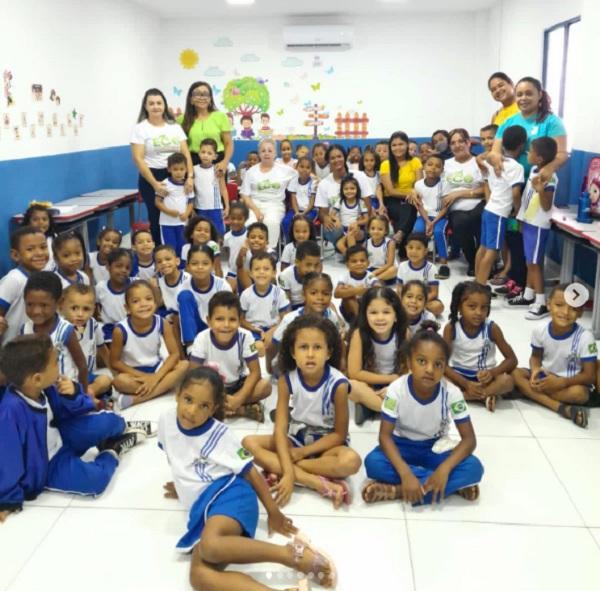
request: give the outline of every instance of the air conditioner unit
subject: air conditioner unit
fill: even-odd
[[[346,50],[350,48],[353,40],[354,31],[352,27],[340,25],[298,25],[284,27],[283,34],[286,49],[291,50],[322,50],[326,49],[339,50]]]

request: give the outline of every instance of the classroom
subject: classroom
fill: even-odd
[[[0,381],[0,591],[64,590],[182,591],[437,590],[594,591],[600,588],[600,361],[597,350],[600,339],[600,146],[600,78],[595,75],[600,4],[594,0],[362,0],[285,2],[274,0],[180,0],[172,6],[156,0],[21,0],[5,6],[0,41]]]

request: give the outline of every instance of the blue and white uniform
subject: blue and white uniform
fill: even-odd
[[[369,265],[369,271],[372,271],[381,267],[387,264],[388,246],[390,242],[389,238],[385,237],[381,243],[377,245],[374,243],[372,238],[368,238],[365,245],[367,250]]]
[[[258,504],[255,492],[244,476],[252,469],[253,457],[242,445],[234,433],[228,426],[213,418],[208,419],[203,425],[192,429],[184,429],[178,421],[176,408],[171,408],[160,416],[158,427],[158,445],[167,455],[179,500],[189,512],[186,534],[177,543],[178,550],[189,553],[199,540],[207,520],[214,515],[223,515],[236,519],[246,537],[254,537],[258,519]]]
[[[87,274],[81,271],[76,271],[76,280],[71,280],[64,275],[58,268],[54,268],[54,272],[60,279],[63,290],[71,285],[76,284],[90,285],[90,280]]]
[[[220,291],[232,291],[228,282],[223,278],[211,274],[209,286],[205,291],[198,289],[195,285],[192,277],[186,278],[180,291],[177,297],[180,321],[182,340],[185,343],[191,343],[199,332],[207,328],[208,305],[210,300],[214,294]]]
[[[210,240],[205,244],[213,251],[215,258],[220,256],[220,249],[218,243],[212,240]],[[181,252],[181,260],[187,262],[188,255],[191,247],[191,244],[188,243],[183,246]]]
[[[421,327],[424,321],[430,321],[437,322],[435,315],[431,312],[426,309],[424,309],[420,316],[416,319],[412,321],[409,321],[408,327],[410,331],[413,336]]]
[[[296,265],[292,265],[280,273],[278,279],[280,285],[285,291],[289,293],[289,297],[292,309],[294,310],[302,306],[304,302],[303,287],[302,283],[303,279],[299,274]]]
[[[94,317],[90,317],[84,327],[75,327],[75,332],[78,338],[80,346],[85,357],[88,370],[90,374],[94,372],[96,367],[97,348],[103,346],[105,342],[104,336],[101,327]]]
[[[133,260],[131,275],[132,278],[141,280],[145,280],[149,281],[154,278],[157,274],[156,267],[154,260],[149,264],[145,265],[141,264],[138,259],[137,255],[134,255]]]
[[[94,282],[96,285],[102,281],[108,281],[110,277],[109,271],[107,266],[103,265],[98,262],[98,257],[99,253],[97,251],[89,253],[89,265],[91,270],[92,270]]]
[[[366,214],[368,210],[362,198],[361,198],[352,206],[348,205],[345,199],[340,199],[334,208],[334,210],[339,217],[341,223],[344,230],[346,232],[351,223],[356,222],[362,215]]]
[[[184,271],[180,271],[178,280],[173,285],[169,284],[165,277],[159,274],[158,283],[159,287],[167,314],[177,313],[178,311],[177,297],[184,285],[186,280],[190,278],[190,275]]]
[[[247,238],[247,230],[245,226],[240,232],[229,231],[225,234],[223,242],[223,247],[228,249],[228,270],[227,277],[237,277],[237,257],[241,248],[244,246]]]
[[[221,237],[225,232],[225,228],[223,220],[223,204],[222,200],[220,182],[215,172],[214,166],[204,167],[200,164],[194,165],[194,176],[195,194],[194,209],[201,215],[210,219],[216,228]],[[223,196],[228,199],[228,194]]]
[[[273,333],[272,342],[278,345],[282,339],[286,328],[298,317],[304,314],[304,306],[303,306],[286,314]],[[340,332],[345,331],[346,327],[345,323],[336,311],[332,304],[323,312],[323,317],[333,322],[336,328]]]
[[[289,265],[294,265],[296,257],[297,246],[294,241],[287,243],[282,252],[281,259],[281,263],[285,263]]]
[[[49,334],[53,345],[57,352],[57,361],[60,374],[66,376],[75,382],[79,382],[79,372],[67,347],[68,340],[75,331],[75,327],[69,322],[61,317],[57,314],[55,318],[55,324]],[[35,333],[33,322],[28,318],[21,328],[20,334],[25,335]]]
[[[124,319],[127,315],[125,307],[125,295],[126,287],[120,291],[115,291],[112,287],[109,281],[102,281],[96,285],[96,299],[101,308],[100,313],[102,328],[106,342],[111,342],[114,325]]]
[[[433,221],[437,216],[443,207],[443,182],[440,177],[434,184],[430,186],[427,179],[421,179],[416,182],[414,187],[416,192],[420,196],[429,221]],[[447,258],[447,246],[445,234],[448,221],[447,216],[439,220],[434,226],[433,235],[437,253],[442,259]],[[424,219],[419,215],[413,228],[413,232],[425,233],[426,229],[426,224]]]
[[[479,371],[492,369],[496,367],[496,345],[492,336],[493,321],[486,319],[474,336],[469,334],[465,331],[461,318],[453,327],[452,353],[449,362],[449,366],[466,378],[474,380]]]
[[[184,231],[185,225],[179,216],[172,216],[160,211],[159,221],[162,243],[170,245],[175,249],[178,258],[181,254],[181,250],[185,243]],[[194,200],[194,194],[185,192],[185,182],[176,182],[171,177],[162,182],[167,191],[167,196],[163,198],[163,205],[167,208],[182,214],[186,211],[189,202]]]
[[[403,262],[398,266],[397,279],[397,283],[402,284],[412,280],[417,280],[429,285],[438,285],[439,281],[435,279],[435,277],[438,271],[437,266],[426,260],[423,265],[417,268],[413,266],[411,262],[408,260]]]
[[[395,371],[396,365],[396,361],[399,355],[398,347],[396,341],[396,334],[393,330],[392,332],[387,340],[378,341],[375,337],[371,337],[373,348],[375,364],[375,373],[386,375],[392,375]]]
[[[289,300],[284,290],[279,286],[271,284],[265,294],[259,294],[254,284],[243,291],[240,297],[240,304],[246,320],[255,326],[259,327],[264,330],[269,329],[279,321],[279,316],[290,308]]]
[[[350,384],[347,378],[338,370],[326,364],[321,381],[313,387],[306,384],[301,372],[298,368],[284,374],[290,397],[290,422],[288,432],[288,436],[293,443],[298,446],[307,445],[333,430],[335,421],[335,394],[341,385],[346,384],[350,392]]]
[[[25,312],[24,291],[29,275],[23,268],[18,267],[8,272],[0,281],[0,308],[2,308],[8,327],[1,340],[4,344],[19,334],[19,331],[24,322],[28,319]]]
[[[597,356],[597,347],[593,334],[576,322],[570,331],[563,335],[555,335],[552,331],[552,323],[550,322],[533,330],[531,338],[531,346],[534,351],[542,352],[542,367],[547,370],[561,377],[572,377],[582,372],[582,362],[596,362]]]
[[[310,176],[306,183],[301,183],[299,177],[292,178],[288,186],[288,192],[295,193],[297,205],[300,213],[305,213],[308,207],[310,200],[316,193],[318,181],[315,177]]]
[[[409,374],[400,377],[388,386],[382,406],[381,419],[393,423],[393,439],[402,457],[422,485],[431,475],[451,454],[451,450],[437,451],[442,446],[436,445],[440,439],[447,438],[451,420],[458,424],[465,423],[470,421],[468,408],[460,389],[443,378],[429,398],[423,399],[416,394],[413,383],[413,376]],[[451,471],[447,482],[444,497],[464,488],[479,483],[483,474],[483,468],[476,456],[470,455]],[[365,466],[368,477],[377,481],[392,484],[400,484],[400,477],[381,447],[377,446],[365,459]],[[424,504],[430,503],[432,496],[429,492],[424,498]]]
[[[345,270],[340,276],[338,280],[337,285],[343,285],[351,287],[364,287],[368,288],[374,285],[378,282],[378,278],[374,277],[367,271],[361,276],[353,274],[349,270]]]
[[[163,360],[161,356],[161,349],[163,345],[164,327],[164,320],[158,315],[154,315],[152,326],[146,333],[139,333],[133,328],[130,317],[116,324],[115,329],[119,329],[122,335],[123,345],[121,356],[121,361],[129,366],[141,371],[148,373],[152,373],[156,372]]]

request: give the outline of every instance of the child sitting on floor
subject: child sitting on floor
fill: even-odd
[[[320,271],[321,265],[320,249],[318,244],[314,241],[306,240],[298,245],[295,258],[295,264],[287,268],[279,274],[279,284],[285,291],[291,304],[292,309],[294,310],[302,306],[304,302],[303,291],[303,279],[309,273]]]

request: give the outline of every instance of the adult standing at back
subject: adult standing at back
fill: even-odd
[[[477,250],[479,246],[481,231],[481,215],[485,206],[484,195],[483,178],[475,158],[471,153],[471,143],[469,134],[465,129],[457,128],[449,132],[450,148],[454,157],[446,160],[444,169],[443,202],[443,207],[449,207],[449,219],[453,232],[467,260],[469,276],[474,276],[475,260]]]
[[[160,213],[155,204],[155,195],[166,196],[167,192],[162,182],[168,177],[167,160],[170,155],[177,152],[182,152],[186,156],[188,173],[185,187],[187,192],[193,192],[193,167],[188,148],[186,136],[181,127],[171,117],[165,96],[159,89],[151,88],[144,95],[137,123],[132,132],[130,141],[133,160],[139,172],[138,188],[147,209],[152,236],[156,245],[161,243],[159,220]]]
[[[201,143],[204,139],[211,138],[217,143],[216,173],[220,176],[225,174],[229,163],[233,154],[234,148],[231,132],[231,124],[226,114],[217,110],[211,86],[207,82],[199,81],[193,83],[188,90],[184,115],[177,117],[188,139],[188,143],[194,166],[200,163],[198,155]]]
[[[412,230],[416,220],[417,212],[416,208],[412,201],[412,194],[416,181],[423,179],[422,163],[418,158],[409,156],[409,139],[405,132],[397,131],[392,134],[388,142],[389,152],[389,159],[382,162],[380,169],[380,176],[384,191],[384,204],[386,208],[394,230],[394,239],[398,245],[401,258],[405,256],[404,247],[408,235]]]
[[[494,100],[501,103],[502,107],[493,114],[491,123],[498,126],[502,125],[506,120],[519,112],[519,109],[516,101],[514,85],[510,77],[503,72],[495,72],[488,78],[488,88]]]

